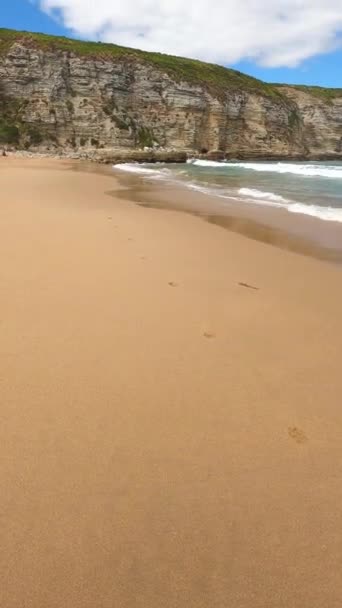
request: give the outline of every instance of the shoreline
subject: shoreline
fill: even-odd
[[[126,199],[125,187],[109,169],[98,170],[72,161],[1,159],[0,164],[0,375],[0,481],[2,534],[0,605],[8,607],[101,608],[224,607],[242,608],[340,606],[342,579],[336,565],[342,560],[340,505],[341,501],[342,389],[342,285],[339,267],[254,240],[179,211],[143,207]]]
[[[245,203],[237,205],[234,199],[223,199],[200,192],[193,191],[180,182],[156,181],[147,176],[121,172],[110,164],[103,164],[89,159],[21,156],[8,156],[8,161],[30,163],[44,165],[44,161],[51,167],[61,162],[72,170],[113,177],[120,185],[119,191],[114,187],[111,192],[114,197],[120,194],[121,198],[139,205],[159,209],[172,210],[193,215],[222,228],[239,234],[247,238],[338,265],[342,263],[342,225],[337,222],[329,222],[301,214],[289,214],[286,210],[270,208],[261,204]]]
[[[121,197],[135,202],[140,205],[157,209],[166,209],[191,214],[223,228],[240,234],[248,238],[301,254],[334,263],[341,264],[342,260],[342,225],[337,222],[329,222],[302,214],[291,214],[286,210],[271,208],[267,205],[248,203],[238,203],[233,199],[218,197],[189,189],[185,183],[168,180],[155,180],[147,175],[128,174],[115,169],[114,165],[113,173],[123,187],[125,192],[120,191]],[[113,189],[114,196],[118,193]]]
[[[320,155],[270,155],[250,154],[252,155],[223,153],[219,151],[210,151],[207,153],[196,152],[195,150],[183,150],[167,149],[163,150],[153,149],[144,150],[132,149],[89,149],[67,150],[59,149],[49,151],[31,150],[15,150],[7,149],[5,144],[0,150],[3,149],[9,158],[28,158],[62,160],[77,160],[95,163],[100,165],[105,164],[118,164],[123,162],[150,163],[152,164],[161,162],[170,163],[181,164],[192,158],[204,160],[218,160],[234,162],[263,162],[268,161],[273,162],[311,162],[342,161],[342,153]]]

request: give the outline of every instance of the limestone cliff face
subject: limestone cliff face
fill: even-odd
[[[301,120],[302,130],[301,141],[307,155],[316,158],[320,158],[335,157],[342,154],[342,96],[322,98],[313,94],[300,89],[288,86],[282,86],[279,90],[295,103],[297,108],[297,113]]]
[[[19,39],[8,45],[0,56],[0,138],[9,130],[18,147],[81,150],[118,150],[151,147],[181,150],[196,153],[205,150],[221,150],[230,157],[293,157],[335,155],[342,154],[342,97],[327,103],[308,94],[288,87],[260,90],[234,86],[218,91],[202,82],[187,82],[185,78],[177,78],[160,67],[132,54],[113,57],[94,55],[81,56],[71,50],[55,48],[43,48],[28,39]]]

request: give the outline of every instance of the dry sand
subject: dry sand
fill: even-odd
[[[171,211],[145,209],[105,194],[114,188],[115,178],[69,170],[69,163],[0,159],[0,509],[1,540],[0,608],[340,608],[342,591],[342,270],[323,262],[255,242],[194,217]]]

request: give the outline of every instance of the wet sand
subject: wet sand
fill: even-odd
[[[143,206],[159,209],[176,210],[194,215],[228,230],[241,234],[249,238],[274,245],[281,248],[335,263],[342,264],[342,224],[338,222],[324,221],[307,215],[290,213],[283,209],[276,209],[261,205],[242,203],[232,199],[213,196],[192,190],[178,183],[169,182],[132,174],[122,173],[119,169],[114,169],[115,175],[125,190],[120,196],[128,200],[132,200]],[[113,190],[113,195],[117,196],[117,190]]]
[[[114,177],[72,170],[68,162],[0,160],[0,519],[1,523],[0,606],[6,608],[133,608],[227,608],[300,608],[341,607],[342,516],[342,446],[342,277],[340,267],[250,239],[188,214],[139,206],[126,199]]]

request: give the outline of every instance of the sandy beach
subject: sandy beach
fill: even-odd
[[[0,504],[1,538],[0,567],[0,606],[4,608],[311,608],[341,608],[342,505],[342,280],[341,267],[259,242],[188,214],[139,206],[122,196],[116,177],[73,169],[69,161],[0,159]]]

